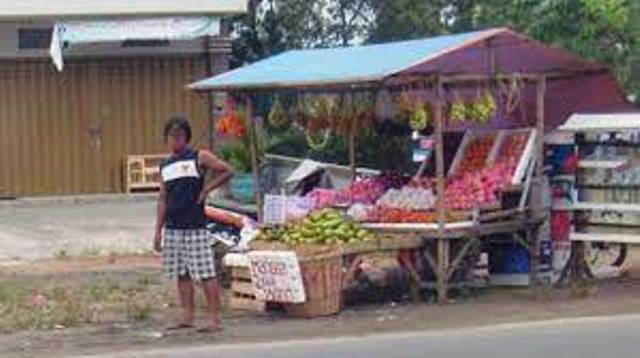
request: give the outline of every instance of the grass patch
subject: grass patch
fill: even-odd
[[[130,302],[126,306],[126,315],[129,320],[138,321],[144,321],[149,319],[152,315],[153,307],[149,303],[145,302],[139,302],[135,300]]]
[[[91,257],[100,256],[102,252],[100,248],[96,247],[87,247],[83,249],[81,253],[81,256],[86,257]]]
[[[98,277],[92,276],[56,278],[12,277],[0,277],[0,332],[9,332],[30,329],[52,329],[59,326],[70,327],[91,323],[101,323],[148,320],[155,315],[168,315],[168,304],[175,299],[173,287],[152,274],[127,273],[125,277]]]
[[[70,257],[68,252],[64,249],[62,249],[55,252],[54,257],[57,260],[64,261],[69,260]]]

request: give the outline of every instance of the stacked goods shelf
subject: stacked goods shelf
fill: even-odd
[[[124,164],[124,185],[126,194],[138,190],[159,190],[161,180],[159,166],[169,156],[165,154],[153,154],[151,155],[129,155],[125,157]]]

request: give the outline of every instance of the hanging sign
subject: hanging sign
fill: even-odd
[[[248,254],[250,265],[251,277],[256,299],[260,301],[286,303],[304,303],[306,298],[303,281],[297,256],[294,252],[286,251],[253,251]]]
[[[412,137],[413,161],[416,162],[422,162],[426,161],[432,157],[433,151],[435,147],[435,141],[430,137],[422,136],[416,133]]]

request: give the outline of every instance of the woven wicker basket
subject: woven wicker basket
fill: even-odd
[[[286,304],[285,306],[288,316],[296,318],[309,318],[333,315],[339,313],[341,309],[342,279],[342,256],[340,252],[335,252],[326,254],[298,258],[307,298],[306,302],[302,304]]]

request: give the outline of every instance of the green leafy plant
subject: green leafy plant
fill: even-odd
[[[233,169],[239,172],[247,172],[251,171],[251,158],[249,149],[245,147],[243,143],[238,141],[234,141],[227,144],[220,149],[220,156],[228,163],[233,167]]]

